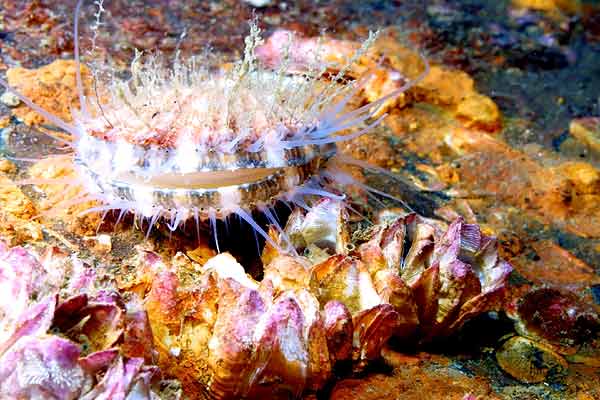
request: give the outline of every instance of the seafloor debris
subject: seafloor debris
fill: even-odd
[[[143,398],[150,398],[158,379],[157,368],[146,363],[152,360],[151,348],[145,347],[152,341],[146,314],[132,298],[127,302],[108,285],[99,287],[100,278],[92,268],[73,256],[69,257],[54,248],[49,248],[41,259],[34,253],[19,247],[8,248],[4,243],[0,243],[0,283],[6,300],[0,306],[0,398],[89,399],[105,398],[118,399],[131,398],[134,394]]]
[[[394,375],[386,374],[374,374],[358,379],[345,379],[338,381],[331,392],[330,400],[354,400],[358,398],[362,400],[393,400],[401,398],[416,399],[475,400],[497,400],[501,398],[493,392],[490,386],[485,380],[472,376],[468,376],[450,368],[443,366],[443,360],[428,366],[423,363],[408,363],[400,370],[395,371]]]
[[[527,338],[518,336],[514,336],[507,340],[496,353],[496,358],[500,366],[506,373],[519,380],[526,383],[536,383],[544,381],[551,374],[560,374],[568,367],[567,362],[558,354],[549,347]]]

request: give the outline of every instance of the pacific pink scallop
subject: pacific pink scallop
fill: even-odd
[[[282,58],[277,66],[265,66],[259,59],[263,41],[256,25],[251,23],[243,58],[230,68],[219,69],[199,57],[184,61],[177,58],[169,65],[159,56],[138,56],[132,61],[129,79],[123,79],[111,68],[94,70],[96,99],[85,96],[79,58],[79,13],[84,0],[79,0],[75,12],[75,68],[81,108],[72,113],[73,123],[69,123],[45,111],[0,79],[1,84],[48,120],[71,135],[71,140],[61,140],[73,150],[72,159],[76,173],[75,181],[84,188],[86,193],[73,201],[83,203],[94,200],[102,203],[86,212],[119,211],[119,219],[127,212],[133,213],[149,231],[161,219],[172,232],[191,219],[197,224],[207,220],[212,225],[217,246],[217,221],[235,215],[247,223],[267,241],[272,240],[255,218],[254,212],[262,213],[271,224],[279,226],[273,207],[280,201],[305,206],[307,197],[343,199],[339,187],[356,184],[362,189],[372,190],[343,171],[346,164],[363,165],[359,162],[338,154],[337,144],[363,135],[379,124],[384,115],[379,115],[380,106],[397,97],[427,74],[428,66],[412,80],[396,74],[394,87],[372,103],[347,111],[353,96],[368,83],[370,76],[348,78],[347,71],[372,43],[376,35],[370,35],[362,46],[357,46],[347,65],[335,65],[336,73],[330,73],[328,62],[317,57],[299,72],[293,62],[296,39],[286,34],[287,39]]]

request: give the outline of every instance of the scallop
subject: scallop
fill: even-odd
[[[542,344],[520,336],[514,336],[505,342],[496,353],[496,358],[498,363],[502,370],[519,381],[527,383],[537,383],[545,381],[548,377],[554,374],[559,374],[568,368],[567,362],[557,353],[549,347]]]

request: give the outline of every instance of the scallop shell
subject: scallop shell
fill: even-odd
[[[552,374],[558,374],[568,368],[568,364],[559,354],[555,352],[549,347],[542,344],[520,336],[515,336],[506,341],[496,352],[496,358],[501,368],[508,374],[518,380],[527,383],[537,383],[542,382]]]
[[[517,331],[522,335],[543,342],[563,354],[572,354],[582,343],[592,340],[600,335],[600,319],[597,313],[591,306],[586,304],[573,293],[551,288],[539,288],[528,292],[518,302],[515,318]]]

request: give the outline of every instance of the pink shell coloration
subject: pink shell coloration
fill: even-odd
[[[94,269],[83,265],[79,259],[62,254],[53,247],[41,259],[34,253],[20,247],[8,248],[0,241],[0,286],[16,296],[17,302],[0,308],[0,398],[89,399],[105,398],[122,399],[134,397],[151,398],[158,395],[151,387],[156,381],[158,368],[144,363],[152,358],[135,344],[143,342],[152,344],[152,336],[145,311],[137,309],[133,301],[126,303],[116,291],[95,288],[91,279],[81,279],[94,274]],[[138,328],[134,333],[132,327]]]

